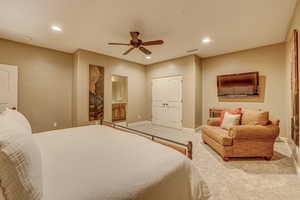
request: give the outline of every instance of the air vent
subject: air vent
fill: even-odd
[[[200,49],[191,49],[193,50],[188,50],[187,53],[193,53],[198,51]]]

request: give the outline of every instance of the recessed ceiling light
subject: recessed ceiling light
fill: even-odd
[[[206,44],[211,42],[211,39],[208,37],[202,39],[202,43]]]
[[[151,59],[151,56],[147,56],[144,58],[148,59]]]
[[[53,26],[50,28],[54,31],[61,32],[62,30],[62,28],[58,26]]]

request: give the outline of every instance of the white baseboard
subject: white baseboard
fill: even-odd
[[[195,129],[189,128],[182,128],[182,131],[186,133],[195,133]]]
[[[125,122],[116,122],[115,124],[122,126],[126,126],[127,128],[128,124],[128,123],[124,121]]]
[[[184,128],[183,126],[182,130],[183,132],[188,133],[197,133],[200,129],[202,127],[198,127],[194,129],[192,128]]]
[[[195,127],[195,132],[199,132],[201,130],[201,126],[200,126],[196,128]]]
[[[143,120],[145,121],[139,121],[131,123],[128,123],[128,125],[135,126],[143,125],[148,124],[152,124],[152,122],[147,120]]]

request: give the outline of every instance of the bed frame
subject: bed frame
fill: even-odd
[[[129,133],[137,135],[142,136],[153,141],[154,142],[161,144],[176,150],[188,157],[188,158],[192,160],[193,145],[191,141],[187,141],[189,142],[186,144],[175,141],[174,140],[168,139],[153,135],[152,134],[137,130],[131,128],[116,124],[115,123],[103,120],[100,120],[100,125],[104,125]]]

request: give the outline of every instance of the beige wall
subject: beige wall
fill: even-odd
[[[203,93],[202,74],[202,62],[200,58],[196,56],[194,57],[195,61],[195,89],[196,93],[195,106],[195,126],[196,128],[201,126],[202,124],[202,118],[203,113],[202,111],[203,97]]]
[[[54,129],[53,123],[57,121],[57,128],[66,128],[72,126],[72,84],[73,62],[73,58],[71,54],[64,53],[48,49],[31,46],[6,40],[0,39],[0,64],[18,65],[19,69],[18,79],[19,77],[18,87],[18,108],[29,120],[32,126],[34,132],[46,131]]]
[[[150,65],[147,66],[147,106],[148,120],[151,120],[152,110],[152,79],[155,78],[174,76],[183,76],[183,108],[182,113],[183,123],[183,127],[188,128],[195,128],[196,126],[195,122],[196,98],[196,89],[195,85],[196,79],[195,75],[196,70],[195,63],[195,56],[191,55],[193,56],[188,56],[175,59]]]
[[[132,122],[151,119],[151,82],[153,78],[173,76],[183,76],[183,127],[188,128],[197,128],[208,119],[208,108],[213,107],[234,107],[238,106],[271,110],[271,117],[281,119],[282,136],[285,136],[289,127],[289,119],[286,114],[286,110],[290,109],[290,105],[286,107],[282,106],[283,103],[289,103],[289,91],[285,88],[290,88],[289,79],[289,70],[288,59],[285,59],[285,52],[289,58],[289,53],[284,44],[280,44],[224,55],[203,59],[192,55],[146,66],[91,52],[82,50],[77,51],[74,55],[0,39],[0,63],[19,66],[19,110],[29,118],[35,132],[54,129],[53,123],[57,122],[59,128],[71,127],[73,118],[74,125],[88,122],[88,68],[89,64],[99,65],[105,67],[105,119],[110,120],[111,116],[112,88],[111,75],[128,76],[128,122]],[[219,103],[216,94],[216,75],[243,72],[258,71],[267,77],[266,84],[266,95],[264,103]],[[296,15],[291,27],[299,27],[300,17]]]
[[[79,50],[75,55],[74,76],[74,91],[73,102],[75,103],[74,108],[74,113],[73,117],[74,121],[74,125],[84,124],[88,122],[88,105],[89,87],[88,83],[89,77],[89,65],[92,64],[101,66],[105,68],[104,99],[104,118],[107,120],[111,120],[112,116],[112,85],[111,76],[113,75],[128,76],[128,113],[127,120],[129,123],[146,119],[146,80],[146,73],[145,66],[138,64],[115,58],[91,52],[83,50]]]
[[[209,115],[209,108],[217,107],[222,108],[245,107],[243,108],[260,109],[270,111],[270,119],[281,119],[281,136],[286,136],[287,131],[286,113],[285,102],[286,98],[285,93],[286,89],[285,84],[285,43],[273,45],[254,49],[234,53],[208,58],[202,60],[203,78],[203,123],[205,123]],[[263,103],[251,102],[219,102],[217,96],[217,85],[216,76],[219,75],[247,72],[252,72],[257,70],[262,75],[266,77],[265,99]]]
[[[289,139],[291,139],[291,130],[290,121],[292,116],[291,113],[291,107],[292,109],[291,100],[291,89],[290,91],[291,85],[291,59],[292,61],[291,52],[291,47],[292,31],[297,28],[299,35],[299,43],[300,41],[300,4],[299,0],[295,9],[293,18],[292,18],[290,26],[288,31],[286,41],[287,39],[286,52],[286,78],[285,89],[286,87],[285,94],[286,98],[284,99],[286,100],[285,104],[285,108],[287,115],[286,119],[287,129],[287,135]],[[300,150],[290,141],[290,145],[291,145],[293,152],[294,156],[296,159],[299,165],[300,165]],[[300,48],[300,44],[298,44],[299,46]]]

